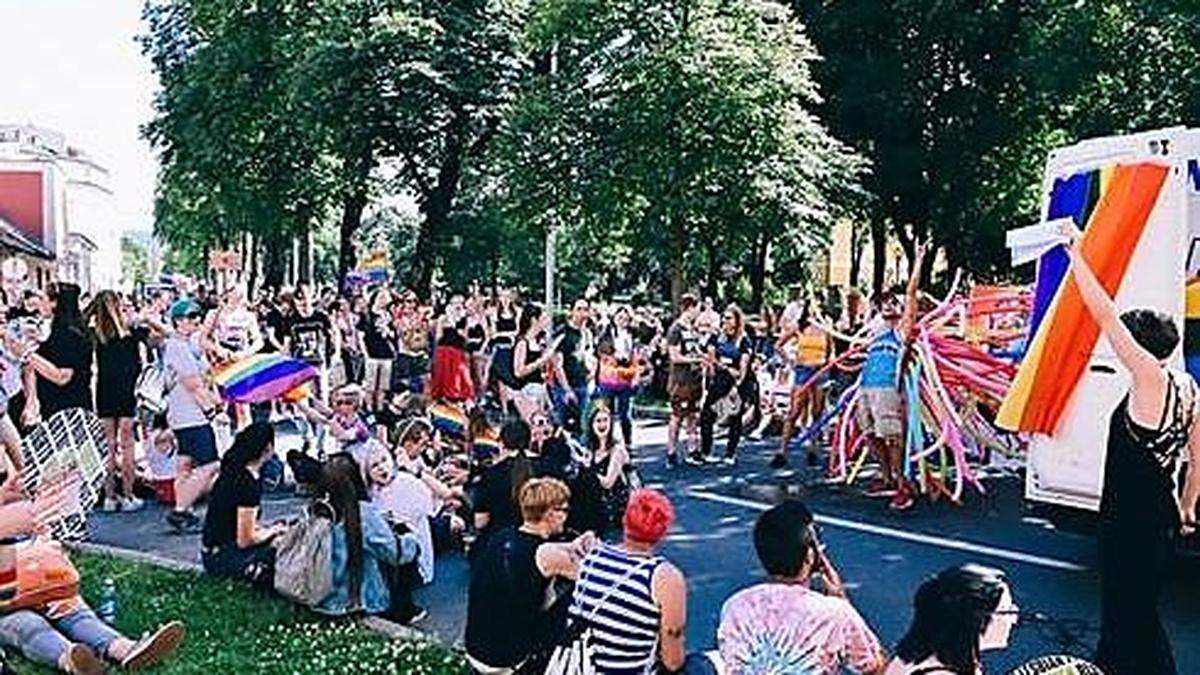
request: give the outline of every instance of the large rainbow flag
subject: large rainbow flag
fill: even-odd
[[[259,354],[218,367],[213,374],[213,379],[224,399],[231,402],[252,403],[268,401],[287,396],[318,376],[316,369],[308,363],[276,354]]]
[[[1033,340],[996,417],[996,425],[1007,430],[1053,434],[1064,410],[1083,373],[1099,336],[1099,327],[1084,306],[1074,279],[1067,279],[1068,263],[1067,253],[1060,246],[1040,259],[1030,329]],[[1168,166],[1141,162],[1084,172],[1054,181],[1046,220],[1069,217],[1085,228],[1081,252],[1110,296],[1117,292],[1166,178]]]

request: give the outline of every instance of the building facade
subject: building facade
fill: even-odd
[[[29,125],[0,125],[0,254],[25,258],[37,286],[53,280],[73,281],[88,291],[117,287],[121,280],[120,237],[123,229],[119,223],[108,170],[80,149],[68,143],[65,135],[53,130]]]

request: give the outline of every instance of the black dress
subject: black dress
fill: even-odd
[[[102,342],[96,336],[95,341],[97,372],[96,391],[96,415],[101,418],[134,418],[136,406],[135,388],[141,367],[139,348],[142,336],[135,332],[125,336]]]
[[[1129,418],[1127,397],[1121,402],[1111,417],[1098,534],[1101,587],[1101,632],[1095,662],[1108,675],[1171,675],[1177,672],[1171,646],[1159,615],[1158,602],[1169,573],[1173,552],[1173,539],[1180,526],[1173,476],[1181,449],[1186,448],[1195,413],[1195,387],[1188,376],[1171,373],[1168,377],[1167,397],[1158,429],[1146,429]]]
[[[48,339],[39,346],[37,353],[58,367],[71,369],[73,375],[66,383],[60,386],[43,377],[37,377],[36,387],[42,418],[48,419],[57,412],[72,408],[82,408],[89,411],[93,409],[91,386],[93,348],[88,335],[78,326],[56,320],[52,325]]]

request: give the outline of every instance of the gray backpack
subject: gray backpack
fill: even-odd
[[[329,596],[333,588],[333,579],[331,559],[333,519],[318,512],[322,504],[317,502],[302,519],[276,540],[276,560],[274,580],[274,588],[280,594],[300,604],[310,607],[316,607]]]

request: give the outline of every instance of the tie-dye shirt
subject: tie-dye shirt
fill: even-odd
[[[727,672],[731,675],[818,675],[837,673],[844,667],[858,673],[875,671],[883,664],[881,646],[878,639],[850,603],[843,599],[827,596],[799,585],[767,583],[742,590],[727,600],[722,610],[718,636],[718,647]]]

